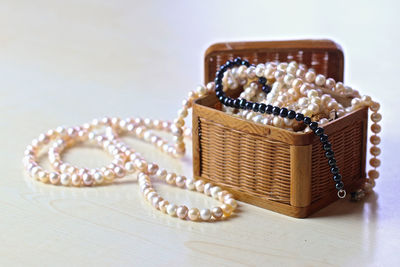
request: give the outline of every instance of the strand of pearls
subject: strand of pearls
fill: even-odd
[[[50,183],[55,185],[74,186],[90,186],[111,183],[116,179],[122,178],[130,174],[137,172],[139,187],[144,197],[157,209],[172,216],[193,221],[214,221],[229,217],[237,207],[237,202],[229,192],[200,179],[189,179],[184,176],[162,169],[155,163],[148,163],[144,157],[121,141],[120,136],[126,134],[132,134],[136,137],[150,143],[171,156],[176,157],[181,153],[177,153],[176,146],[168,144],[166,140],[156,134],[151,130],[163,131],[168,133],[179,134],[179,138],[174,138],[175,142],[191,137],[191,129],[186,127],[177,128],[171,123],[158,120],[130,118],[123,120],[116,118],[103,118],[81,126],[68,128],[59,127],[55,130],[50,130],[32,141],[25,151],[24,163],[26,170],[31,177],[44,183]],[[150,181],[150,177],[155,177],[169,184],[203,193],[220,201],[222,205],[209,209],[188,208],[184,205],[177,206],[163,199],[155,190]],[[101,147],[114,158],[107,167],[91,169],[75,167],[61,160],[61,154],[66,149],[86,140]],[[48,151],[49,160],[55,171],[48,171],[41,167],[38,162],[39,152],[50,144]],[[97,133],[102,129],[104,134]]]

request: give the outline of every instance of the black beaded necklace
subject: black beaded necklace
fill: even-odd
[[[252,102],[245,99],[238,98],[234,99],[226,96],[223,90],[222,79],[226,71],[233,68],[233,67],[242,65],[248,67],[253,66],[247,60],[243,60],[239,57],[232,60],[228,60],[224,65],[220,66],[220,69],[216,72],[215,85],[216,96],[221,103],[226,106],[238,109],[250,110],[264,114],[271,114],[275,116],[279,116],[283,118],[294,119],[299,122],[303,121],[305,125],[309,126],[312,131],[318,136],[325,152],[325,156],[328,160],[328,163],[335,182],[335,186],[338,191],[338,197],[343,199],[346,195],[346,191],[344,189],[344,184],[342,180],[342,176],[339,172],[331,145],[326,134],[324,133],[324,129],[319,126],[317,122],[313,122],[310,117],[304,115],[293,110],[289,110],[284,107],[282,108],[268,104]],[[267,80],[265,77],[261,77],[257,80],[262,86],[262,90],[267,94],[271,91],[271,87],[267,84]]]

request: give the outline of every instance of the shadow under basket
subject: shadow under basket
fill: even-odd
[[[248,121],[221,111],[221,105],[214,94],[197,100],[193,106],[193,157],[194,177],[203,179],[230,191],[238,200],[294,217],[303,218],[339,199],[320,140],[312,132],[298,133],[271,126]],[[343,81],[343,54],[339,46],[328,40],[300,40],[298,41],[249,42],[216,44],[208,49],[205,56],[205,82],[213,81],[217,69],[228,60],[239,56],[254,64],[277,60],[284,62],[295,60],[315,69],[320,73],[339,81]],[[324,129],[330,141],[348,193],[359,188],[365,181],[365,171],[368,113],[367,107],[352,112],[325,125]],[[344,105],[348,105],[350,100],[333,94]]]

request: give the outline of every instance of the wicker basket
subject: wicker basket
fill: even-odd
[[[193,142],[194,176],[216,184],[233,192],[237,199],[287,215],[300,218],[305,217],[338,199],[334,183],[319,140],[313,133],[297,133],[267,125],[258,124],[233,116],[221,111],[221,105],[214,94],[196,101],[193,108]],[[239,56],[253,63],[264,62],[273,60],[286,61],[296,60],[337,81],[343,81],[343,70],[344,60],[341,48],[330,40],[299,40],[293,41],[220,43],[208,48],[205,55],[205,82],[214,81],[216,69],[228,60]],[[366,177],[365,172],[367,133],[368,110],[363,108],[331,122],[324,127],[329,137],[348,192],[360,187]],[[351,99],[335,96],[346,107]]]

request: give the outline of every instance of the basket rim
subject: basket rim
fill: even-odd
[[[206,99],[206,101],[210,101],[211,96],[215,104],[218,100],[214,94],[199,98],[195,100],[193,105],[194,109],[198,109],[199,107],[204,108],[212,112],[217,112],[221,116],[227,116],[232,119],[239,121],[243,123],[248,124],[260,129],[264,129],[263,132],[267,133],[273,131],[283,133],[287,136],[291,136],[295,138],[300,138],[305,140],[309,140],[308,144],[311,144],[313,139],[315,136],[311,131],[306,133],[302,132],[296,132],[281,128],[271,125],[266,125],[258,123],[236,116],[234,116],[223,111],[215,108],[204,103]],[[329,122],[323,125],[324,130],[328,135],[332,133],[342,129],[348,126],[352,121],[356,120],[366,112],[368,112],[368,107],[362,107],[348,113],[343,116]]]

